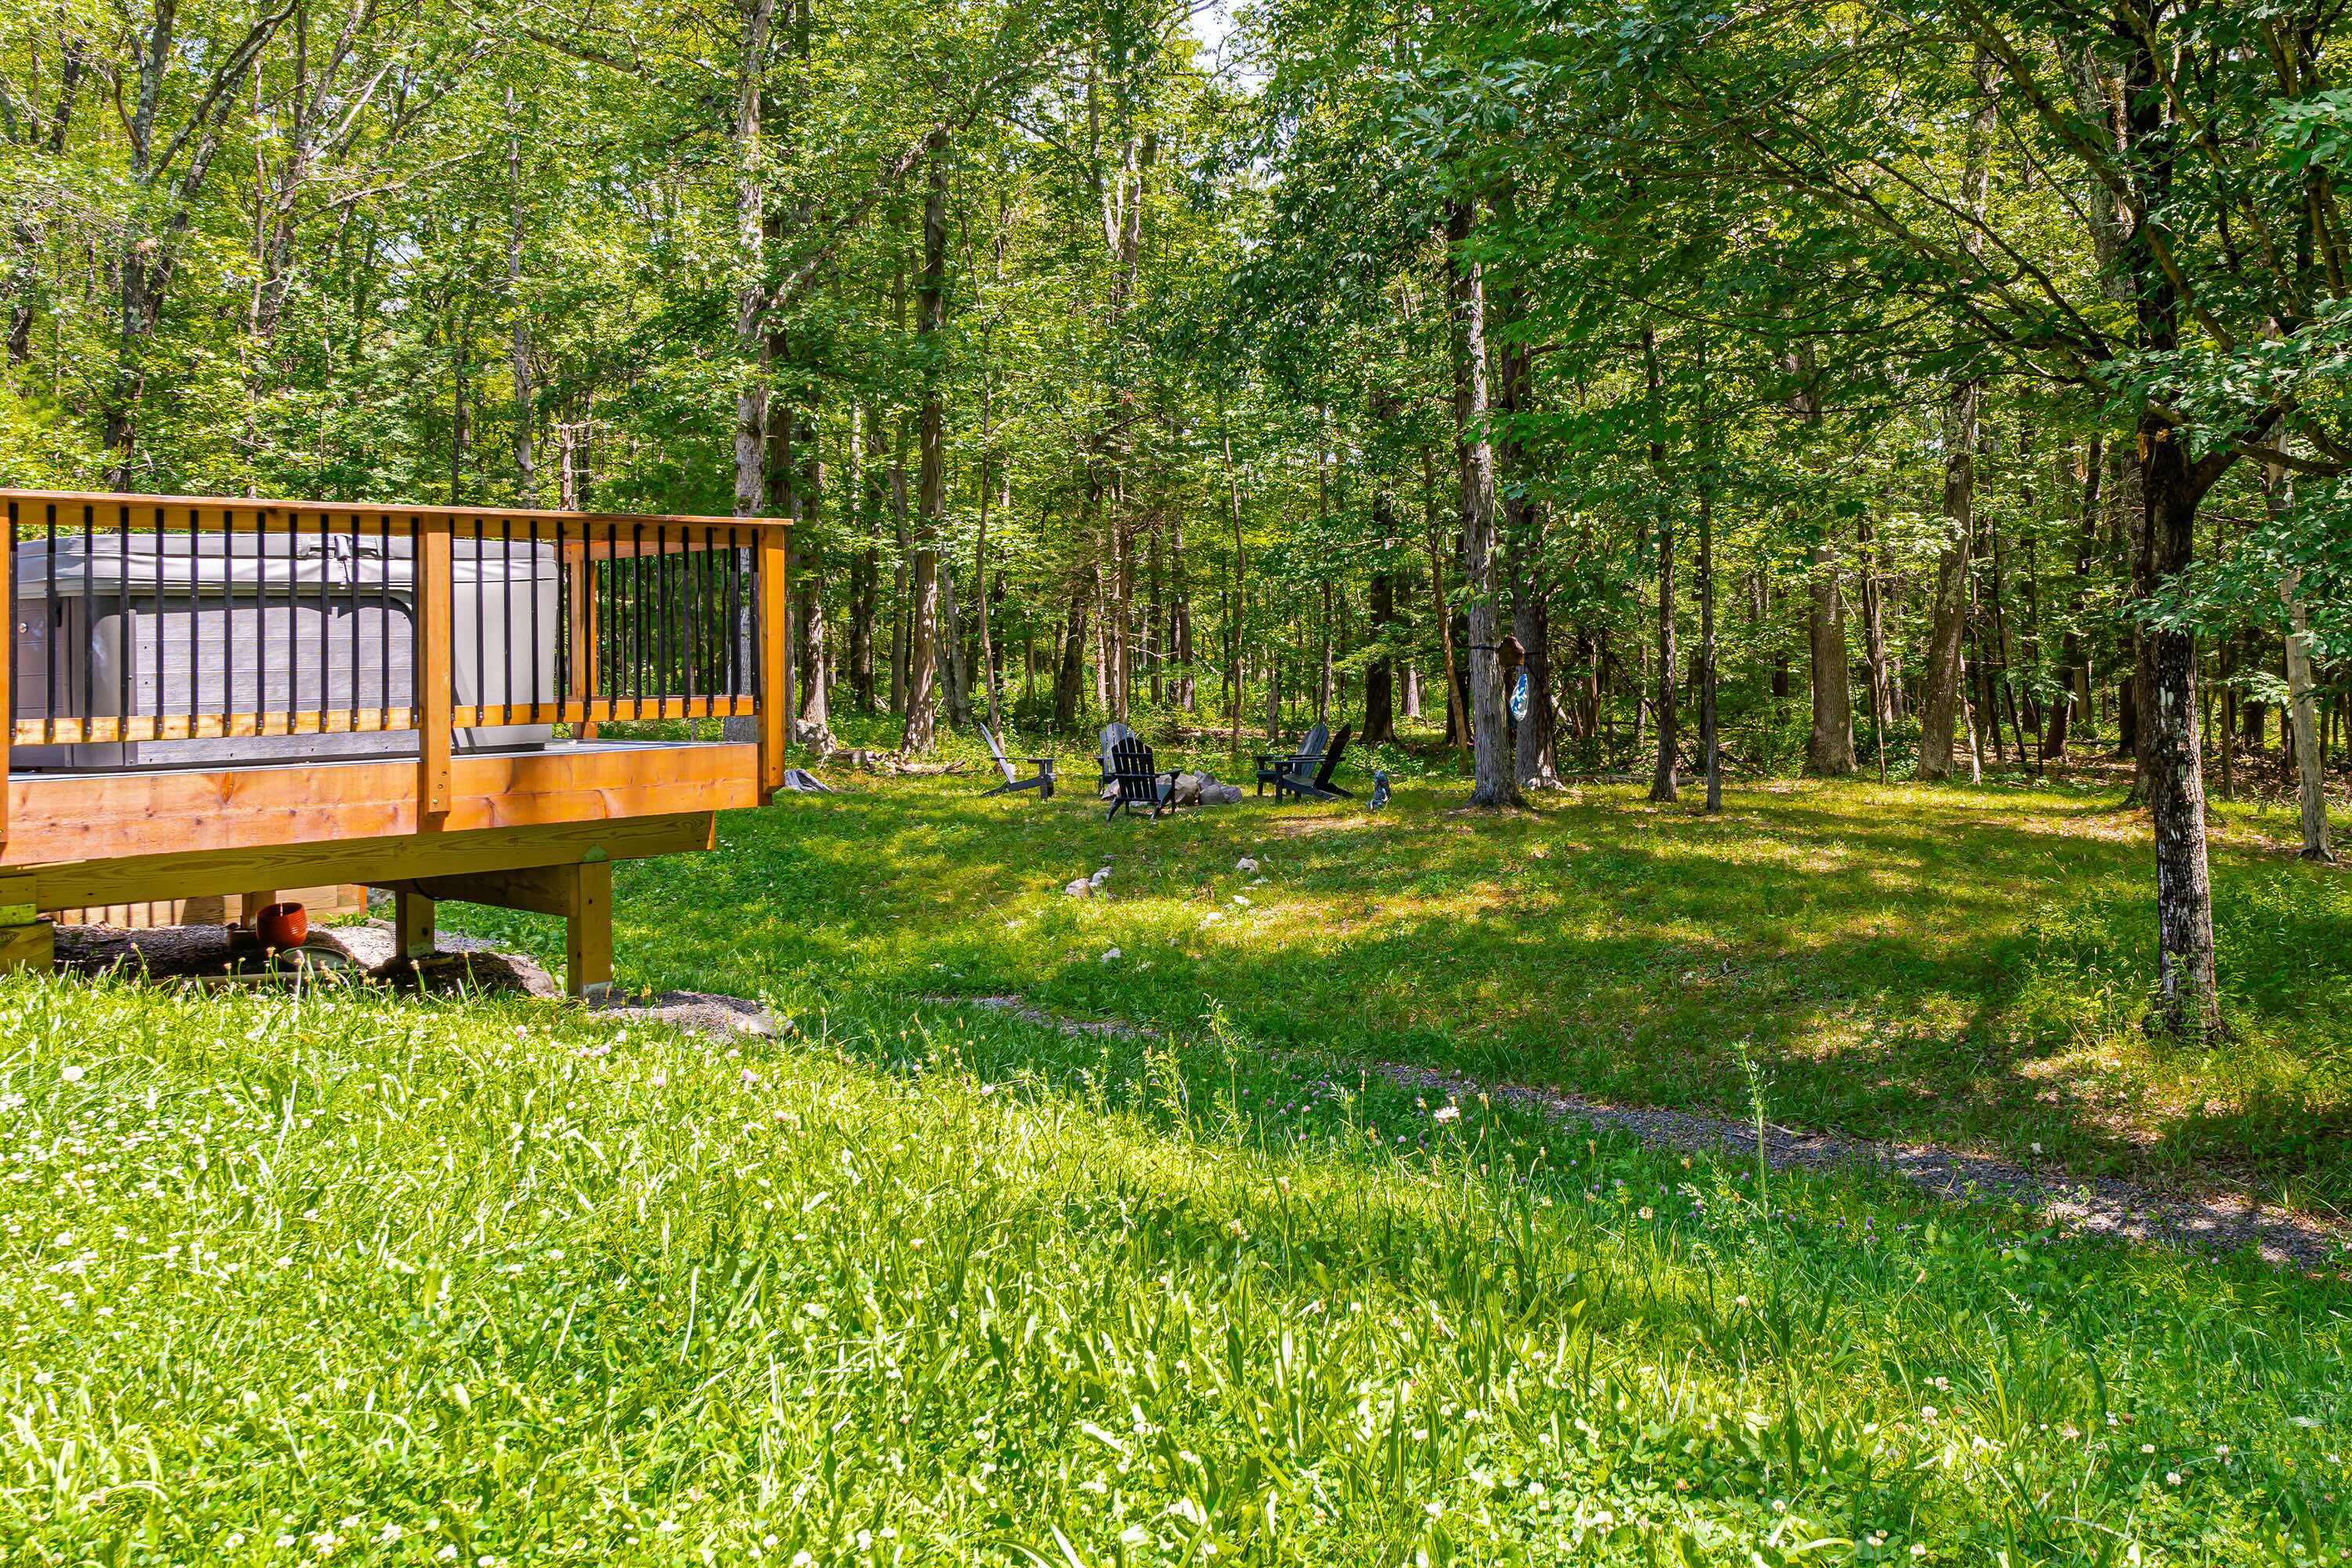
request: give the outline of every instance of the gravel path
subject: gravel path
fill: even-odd
[[[1767,1164],[1782,1171],[1866,1166],[1895,1175],[1938,1197],[1959,1203],[2013,1202],[2066,1231],[2086,1237],[2180,1247],[2199,1255],[2229,1255],[2249,1247],[2273,1266],[2341,1272],[2352,1258],[2352,1233],[2233,1193],[2194,1199],[2166,1194],[2113,1177],[2077,1181],[2064,1173],[1933,1147],[1791,1130],[1767,1122],[1764,1138]],[[1655,1148],[1752,1158],[1758,1139],[1752,1121],[1606,1104],[1562,1090],[1512,1084],[1492,1084],[1407,1064],[1377,1063],[1370,1068],[1401,1087],[1461,1098],[1486,1094],[1559,1118],[1622,1130]],[[1017,996],[927,997],[930,1005],[979,1006],[1072,1034],[1157,1039],[1160,1032],[1122,1023],[1069,1018],[1033,1006]]]

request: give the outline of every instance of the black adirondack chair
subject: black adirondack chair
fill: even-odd
[[[1353,798],[1351,792],[1333,783],[1333,775],[1350,741],[1350,728],[1344,724],[1321,757],[1311,776],[1303,771],[1280,775],[1275,781],[1276,801],[1286,792],[1304,799],[1310,797],[1320,799]]]
[[[1098,790],[1108,788],[1114,779],[1113,752],[1121,742],[1136,738],[1136,732],[1124,722],[1115,721],[1102,729],[1098,742]]]
[[[1152,749],[1131,732],[1113,744],[1108,758],[1108,784],[1115,792],[1105,821],[1114,818],[1121,809],[1136,810],[1149,807],[1154,820],[1170,806],[1176,773],[1157,770]]]
[[[1003,794],[1036,789],[1041,800],[1051,800],[1055,788],[1055,760],[1050,757],[1030,757],[1023,759],[1036,770],[1034,776],[1024,779],[1021,777],[1003,749],[997,737],[983,723],[977,726],[987,743],[994,762],[1003,776],[1003,784],[983,793],[982,798]]]
[[[1286,756],[1272,752],[1255,753],[1257,794],[1262,796],[1268,784],[1277,784],[1277,799],[1281,793],[1279,783],[1284,777],[1310,777],[1321,763],[1329,737],[1328,726],[1318,721],[1307,733],[1296,752]]]

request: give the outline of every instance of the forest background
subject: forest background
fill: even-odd
[[[26,0],[0,20],[2,483],[76,488],[794,517],[796,697],[812,737],[846,712],[899,715],[908,751],[980,719],[1024,738],[1119,719],[1243,748],[1324,717],[1379,747],[1417,718],[1465,754],[1476,803],[1500,805],[1572,774],[1638,770],[1667,799],[1695,774],[1715,805],[1722,770],[1938,778],[2115,756],[2156,830],[2158,1021],[2217,1031],[2204,794],[2273,791],[2301,802],[2305,853],[2327,857],[2326,768],[2352,726],[2352,539],[2343,491],[2352,90],[2332,85],[2347,26],[2334,5],[1960,0],[1694,6],[1678,0],[1490,0],[1452,7],[1268,0],[1229,18],[1167,0],[740,0],[739,5]],[[1514,663],[1528,677],[1526,717],[1506,717]]]

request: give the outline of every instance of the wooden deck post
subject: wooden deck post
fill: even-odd
[[[418,624],[422,657],[415,673],[420,730],[419,831],[438,830],[454,803],[451,763],[452,655],[452,522],[446,517],[421,519],[417,587]]]
[[[566,954],[565,988],[567,994],[577,997],[593,996],[609,989],[612,977],[612,866],[608,859],[583,863],[571,868],[566,921]]]
[[[0,878],[0,973],[24,970],[48,972],[54,963],[54,927],[49,921],[37,919],[35,878],[18,875]]]
[[[779,525],[759,530],[756,592],[761,685],[759,696],[760,798],[765,803],[782,785],[790,724],[788,676],[786,531]]]
[[[395,938],[397,956],[412,960],[432,956],[436,947],[435,903],[432,899],[405,886],[395,889]]]

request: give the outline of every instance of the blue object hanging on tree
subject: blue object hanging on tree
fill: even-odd
[[[1509,713],[1514,721],[1524,721],[1528,714],[1529,700],[1529,684],[1528,672],[1523,667],[1518,672],[1509,703]]]

